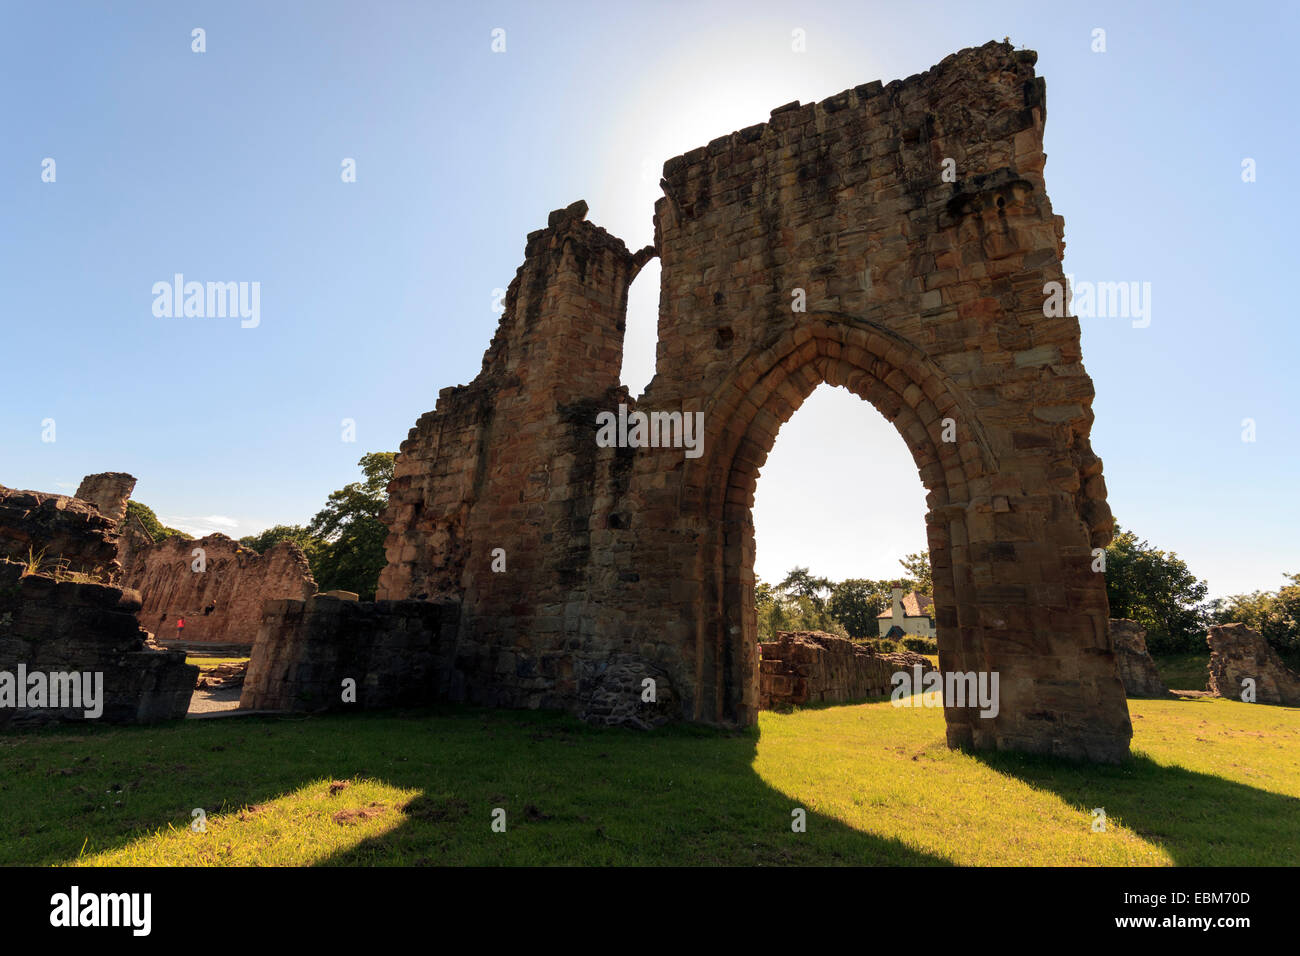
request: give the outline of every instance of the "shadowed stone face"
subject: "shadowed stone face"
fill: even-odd
[[[1109,629],[1121,676],[1128,697],[1165,697],[1168,693],[1145,642],[1146,630],[1135,621],[1127,619],[1110,619]]]
[[[643,709],[611,700],[652,679],[675,718],[728,725],[753,723],[759,705],[751,511],[756,481],[780,427],[819,383],[844,386],[875,406],[903,435],[928,494],[927,523],[941,669],[1000,675],[1001,705],[990,719],[971,706],[946,708],[949,744],[1115,761],[1127,755],[1131,728],[1108,629],[1106,592],[1091,551],[1108,543],[1112,526],[1100,461],[1089,446],[1093,385],[1082,365],[1078,322],[1069,315],[1044,313],[1045,285],[1062,282],[1063,221],[1052,212],[1043,181],[1044,85],[1034,74],[1035,54],[994,43],[952,55],[924,74],[774,111],[770,122],[732,133],[666,163],[652,247],[636,252],[586,219],[584,202],[550,214],[547,228],[532,233],[481,371],[471,384],[443,390],[403,443],[389,493],[387,558],[378,597],[461,602],[450,687],[452,696],[505,707],[561,707],[606,718]],[[635,400],[619,383],[628,285],[653,255],[662,261],[657,374]],[[702,422],[697,456],[670,442],[596,440],[610,412],[632,423],[636,412]]]

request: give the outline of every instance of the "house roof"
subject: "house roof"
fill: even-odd
[[[931,597],[914,591],[903,595],[902,600],[903,612],[905,617],[928,617],[933,615],[933,601]],[[878,619],[892,618],[892,598],[890,608],[878,615]]]

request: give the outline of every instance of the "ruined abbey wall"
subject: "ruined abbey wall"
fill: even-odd
[[[91,475],[84,477],[74,497],[90,503],[116,526],[120,526],[126,514],[127,505],[136,483],[136,478],[130,474],[111,472]]]
[[[778,430],[819,383],[845,386],[874,405],[903,435],[926,489],[941,669],[1000,672],[1002,704],[994,719],[956,706],[946,709],[949,744],[1115,760],[1127,754],[1131,728],[1108,630],[1104,581],[1091,568],[1091,549],[1108,543],[1112,524],[1099,460],[1089,447],[1093,386],[1081,362],[1078,320],[1044,314],[1047,283],[1062,283],[1063,223],[1053,212],[1043,182],[1045,87],[1033,70],[1036,54],[995,43],[955,54],[924,74],[775,110],[770,119],[666,162],[652,248],[637,253],[585,220],[585,203],[552,214],[548,227],[532,234],[481,372],[470,385],[444,391],[403,444],[390,491],[388,557],[380,598],[460,599],[463,613],[454,658],[465,699],[496,705],[565,707],[582,713],[639,673],[655,677],[681,718],[730,725],[752,723],[759,705],[751,513],[755,483]],[[618,383],[628,284],[652,254],[662,261],[656,376],[635,401]],[[600,447],[595,415],[622,405],[632,410],[704,414],[704,453],[690,458],[679,448]]]
[[[261,622],[263,602],[280,599],[305,599],[317,591],[305,554],[296,544],[280,541],[261,555],[218,533],[194,541],[173,537],[134,549],[123,577],[126,586],[140,591],[143,600],[137,616],[141,625],[161,640],[209,641],[253,645]],[[203,550],[202,571],[196,563],[195,549]],[[178,632],[177,620],[185,620],[183,632]]]
[[[876,653],[861,643],[823,632],[809,631],[777,631],[774,641],[760,644],[759,705],[762,710],[813,703],[838,703],[891,696],[897,687],[892,678],[898,672],[926,674],[936,669],[924,655],[906,651],[899,653]]]
[[[48,571],[57,568],[106,583],[116,582],[123,571],[118,558],[118,540],[114,521],[103,515],[91,503],[69,496],[0,487],[0,558],[26,563],[37,557],[42,568]]]
[[[449,660],[455,649],[458,608],[454,602],[415,601],[361,602],[317,594],[305,600],[274,600],[266,602],[241,693],[240,708],[258,710],[304,711],[366,709],[425,704],[449,698],[454,671]],[[343,693],[345,680],[351,680],[350,694]]]
[[[25,728],[62,721],[101,720],[111,723],[148,723],[185,717],[199,669],[185,663],[184,652],[150,649],[134,615],[139,607],[139,594],[103,584],[56,580],[43,574],[24,574],[25,567],[0,559],[0,674],[41,673],[47,675],[97,675],[101,681],[100,714],[88,718],[85,706],[53,707],[51,699],[34,706],[15,706],[15,701],[0,701],[0,729]]]

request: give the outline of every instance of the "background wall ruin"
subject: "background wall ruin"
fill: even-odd
[[[858,701],[873,697],[890,697],[894,691],[893,674],[902,671],[911,674],[914,667],[919,666],[923,675],[937,669],[925,656],[910,652],[876,654],[860,643],[822,632],[800,632],[778,631],[776,641],[760,644],[759,705],[762,709],[818,703]]]
[[[306,556],[298,545],[286,541],[278,542],[261,555],[224,535],[213,534],[194,541],[171,537],[133,550],[123,576],[126,585],[142,593],[139,622],[159,640],[178,640],[253,645],[262,621],[263,603],[269,600],[304,599],[316,593],[316,586]],[[194,571],[195,549],[204,551],[204,571]],[[184,618],[184,632],[178,632],[177,621]]]
[[[1300,676],[1289,669],[1261,634],[1244,624],[1236,623],[1209,627],[1207,642],[1211,652],[1208,668],[1208,689],[1212,694],[1232,700],[1242,700],[1245,679],[1253,681],[1256,702],[1296,707],[1300,706]]]

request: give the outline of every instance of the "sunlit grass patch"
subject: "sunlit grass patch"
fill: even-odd
[[[79,865],[175,866],[216,865],[311,865],[358,845],[362,840],[385,834],[405,822],[404,810],[420,792],[368,779],[337,781],[322,778],[309,782],[293,792],[265,802],[197,818],[191,811],[192,821],[166,827],[120,848],[96,853],[87,850],[76,860]]]

